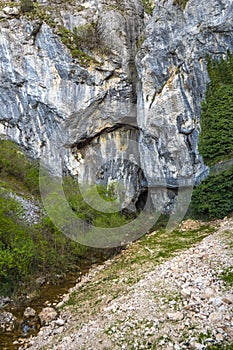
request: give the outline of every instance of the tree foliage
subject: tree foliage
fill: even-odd
[[[37,163],[28,159],[17,145],[8,140],[1,140],[0,143],[0,294],[10,294],[16,291],[22,283],[33,279],[34,275],[42,274],[62,273],[70,270],[76,265],[79,258],[84,252],[85,248],[67,238],[56,228],[48,217],[44,216],[39,224],[29,225],[22,219],[24,211],[21,205],[11,194],[16,190],[22,196],[33,199],[31,194],[39,196],[39,172]]]
[[[35,194],[39,194],[39,188],[38,183],[39,173],[38,166],[37,162],[31,160],[25,157],[25,156],[19,147],[13,142],[9,140],[0,140],[0,178],[7,178],[11,177],[15,179],[15,181],[20,182],[30,193]]]
[[[211,175],[198,186],[194,190],[192,198],[192,206],[194,210],[195,214],[203,218],[209,218],[207,219],[216,218],[223,218],[229,213],[233,210],[233,167],[230,169],[232,170],[224,171],[217,175]]]
[[[208,87],[206,98],[202,106],[201,125],[201,130],[199,148],[200,151],[206,164],[212,165],[219,161],[233,157],[233,77],[233,56],[229,55],[227,60],[208,62],[208,69],[211,81]]]
[[[199,148],[201,154],[206,164],[212,166],[217,163],[220,169],[221,161],[226,159],[233,158],[233,56],[229,53],[226,59],[215,61],[208,60],[208,70],[211,82],[208,86],[205,100],[202,105],[201,126],[201,130]],[[228,171],[224,171],[211,175],[198,186],[194,189],[192,199],[192,208],[194,215],[202,216],[210,218],[222,218],[233,210],[233,167]]]

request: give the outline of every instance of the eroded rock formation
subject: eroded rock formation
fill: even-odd
[[[56,174],[56,164],[60,159],[57,149],[61,152],[64,168],[82,180],[108,183],[123,181],[127,195],[123,205],[135,206],[146,186],[153,186],[161,180],[168,183],[169,191],[160,191],[152,199],[155,205],[161,202],[164,208],[170,208],[175,199],[177,185],[188,179],[198,179],[206,169],[198,152],[198,139],[201,103],[204,97],[208,80],[206,57],[218,58],[233,50],[232,21],[232,0],[203,1],[201,6],[197,0],[189,0],[185,7],[173,0],[155,1],[153,16],[147,15],[140,0],[111,1],[107,0],[89,1],[74,0],[71,4],[61,1],[40,1],[39,10],[47,16],[39,15],[29,18],[21,14],[16,5],[9,11],[2,0],[0,45],[0,134],[16,141],[36,158],[46,155],[48,164],[52,165]],[[80,29],[84,37],[80,44],[81,54],[74,46],[73,51],[64,44],[64,27],[73,32]]]

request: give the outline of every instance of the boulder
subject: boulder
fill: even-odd
[[[36,312],[33,308],[29,307],[27,307],[24,312],[24,317],[26,318],[35,317],[36,313]]]
[[[5,312],[0,313],[0,330],[5,332],[9,332],[13,330],[15,326],[16,318],[12,313],[3,311]]]
[[[57,313],[55,309],[50,307],[46,307],[39,313],[39,317],[41,325],[47,325],[57,317]]]

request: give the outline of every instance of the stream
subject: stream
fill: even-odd
[[[47,283],[39,287],[40,291],[38,296],[30,300],[26,300],[19,305],[11,304],[8,305],[2,309],[0,311],[7,311],[12,313],[17,319],[14,329],[9,332],[0,332],[0,350],[17,350],[23,342],[19,341],[32,336],[36,336],[40,329],[40,325],[38,317],[31,319],[26,319],[24,316],[24,312],[27,306],[34,309],[38,315],[44,307],[49,306],[54,307],[58,302],[62,300],[63,295],[72,287],[74,287],[80,277],[87,273],[94,265],[103,263],[103,262],[116,254],[116,251],[111,251],[94,254],[91,260],[90,255],[87,260],[82,262],[75,273],[69,274],[64,277],[59,279],[56,283]]]

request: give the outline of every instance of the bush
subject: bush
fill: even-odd
[[[20,0],[20,10],[23,14],[32,12],[34,9],[35,5],[33,0]]]
[[[8,197],[4,197],[2,192],[1,194],[0,201],[0,287],[0,294],[13,292],[14,288],[19,281],[29,274],[35,252],[34,251],[32,238],[30,236],[29,232],[22,223],[18,222],[17,220],[22,210],[18,203],[13,199]]]
[[[0,140],[0,180],[5,189],[0,189],[0,293],[5,295],[14,293],[18,290],[22,289],[22,285],[26,286],[34,277],[41,273],[51,275],[51,274],[64,273],[76,268],[79,258],[85,253],[86,248],[72,241],[65,236],[56,228],[48,217],[44,217],[39,224],[29,226],[22,220],[24,208],[11,196],[15,188],[29,198],[31,193],[39,194],[39,172],[37,164],[27,159],[18,146],[10,141]]]
[[[176,5],[182,6],[180,7],[184,10],[187,4],[188,0],[174,0],[173,4]]]
[[[226,60],[222,59],[218,61],[212,61],[208,59],[208,70],[211,81],[207,88],[206,99],[203,103],[202,107],[201,122],[201,130],[199,148],[201,154],[206,164],[210,166],[216,165],[212,168],[221,169],[221,161],[228,159],[233,157],[233,139],[232,135],[233,125],[233,56],[229,54]],[[233,210],[233,167],[228,171],[219,171],[215,174],[211,175],[197,187],[193,191],[191,208],[194,216],[199,216],[211,218],[223,218]]]
[[[199,148],[204,160],[208,165],[212,165],[219,161],[233,157],[233,139],[232,135],[233,125],[233,117],[232,119],[233,111],[233,56],[229,54],[227,60],[208,62],[208,70],[211,81],[208,87],[206,98],[202,105],[201,124],[201,128]]]
[[[56,228],[48,217],[44,217],[41,223],[29,227],[19,219],[22,213],[22,209],[16,200],[9,197],[6,192],[1,192],[0,203],[0,294],[12,294],[23,284],[33,279],[35,275],[42,273],[51,275],[52,274],[69,272],[76,267],[79,259],[85,252],[86,248],[72,241],[65,236]]]
[[[153,1],[149,0],[142,0],[142,1],[144,8],[145,12],[149,15],[152,15],[153,13],[154,8],[154,4]]]
[[[106,228],[117,227],[121,226],[127,223],[128,218],[120,212],[108,213],[103,211],[105,210],[102,200],[100,206],[98,199],[95,195],[95,189],[96,187],[100,196],[106,203],[107,206],[109,201],[110,202],[116,199],[113,189],[108,190],[104,185],[91,186],[85,190],[85,195],[89,198],[90,203],[94,203],[94,208],[89,205],[84,199],[77,183],[75,180],[67,176],[64,180],[64,191],[66,195],[68,201],[71,207],[78,217],[97,227],[102,227]],[[100,210],[96,210],[95,208],[100,208]]]
[[[197,187],[195,189],[193,193],[191,206],[194,216],[198,216],[211,219],[212,218],[224,218],[229,212],[233,211],[233,166],[230,171],[225,171],[216,176],[217,175],[211,175],[205,180]]]
[[[0,175],[2,178],[7,177],[7,178],[12,177],[14,178],[15,182],[20,182],[30,193],[35,194],[39,194],[39,174],[38,165],[35,161],[31,161],[25,157],[25,156],[18,146],[14,142],[7,140],[0,140]]]

